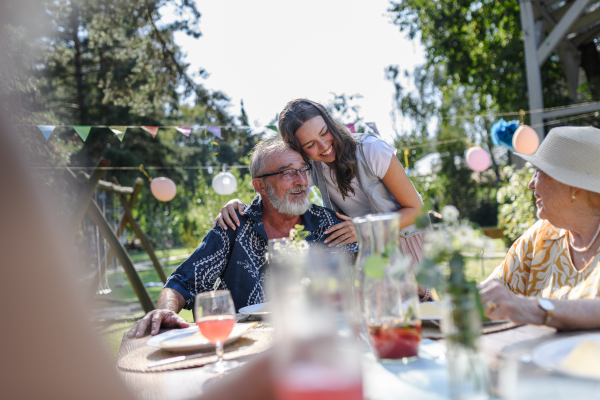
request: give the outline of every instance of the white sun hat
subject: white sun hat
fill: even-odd
[[[600,129],[589,126],[583,127],[566,126],[552,129],[542,142],[536,153],[529,155],[519,153],[519,156],[528,161],[554,179],[564,184],[598,193],[600,193]]]

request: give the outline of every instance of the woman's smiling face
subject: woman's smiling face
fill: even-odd
[[[549,220],[554,226],[561,227],[560,221],[571,205],[571,198],[570,187],[557,181],[542,171],[536,168],[535,172],[527,188],[534,190],[534,195],[536,200],[537,212],[537,217],[541,219]]]
[[[296,131],[295,136],[299,143],[302,151],[308,158],[314,161],[320,161],[330,163],[335,161],[335,140],[326,123],[322,116],[318,115],[308,120]]]

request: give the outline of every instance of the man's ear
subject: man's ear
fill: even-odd
[[[264,180],[261,178],[255,178],[252,180],[252,184],[256,192],[260,194],[263,198],[266,194],[266,186]]]

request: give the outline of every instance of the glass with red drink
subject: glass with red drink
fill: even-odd
[[[367,215],[365,218],[353,220],[354,224],[361,233],[359,237],[361,254],[359,259],[362,263],[357,268],[356,276],[362,279],[362,310],[371,346],[376,357],[383,362],[409,363],[418,359],[418,349],[421,338],[421,326],[418,287],[413,273],[412,258],[401,253],[398,244],[398,234],[400,223],[400,215],[396,213]]]
[[[234,304],[229,290],[221,290],[197,294],[195,300],[195,319],[200,331],[205,338],[215,345],[218,358],[217,362],[203,367],[212,372],[222,372],[236,367],[240,364],[236,361],[224,361],[223,356],[224,352],[223,345],[228,338],[232,331],[236,321]]]
[[[418,356],[418,348],[422,337],[421,330],[421,321],[417,320],[413,321],[404,321],[393,318],[382,319],[379,324],[368,326],[368,331],[370,335],[372,347],[377,357],[382,360],[400,360],[403,362],[410,362],[416,360]]]

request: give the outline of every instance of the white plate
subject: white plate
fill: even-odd
[[[532,353],[534,363],[540,367],[548,370],[562,373],[568,375],[579,377],[589,378],[589,376],[585,376],[583,375],[562,367],[563,362],[574,348],[581,343],[588,340],[600,343],[600,334],[585,334],[566,338],[554,340],[542,344],[536,347]]]
[[[421,311],[421,320],[426,320],[424,321],[430,320],[434,321],[441,320],[442,316],[442,308],[440,304],[436,302],[424,302],[420,303]],[[423,309],[424,306],[427,309]],[[424,314],[425,311],[425,316]]]
[[[239,309],[239,312],[244,314],[253,315],[264,315],[271,314],[270,307],[268,307],[269,303],[267,302],[265,303],[261,303],[248,306]]]
[[[209,349],[214,349],[214,345],[204,337],[199,331],[198,326],[194,324],[188,328],[171,330],[167,332],[154,336],[147,341],[147,345],[170,351],[182,351],[199,350],[204,348]],[[228,339],[225,344],[233,342],[245,333],[257,325],[257,321],[253,323],[236,323]]]

